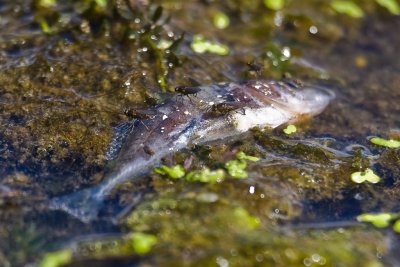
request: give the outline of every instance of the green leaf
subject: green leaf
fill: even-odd
[[[131,239],[132,237],[133,248],[136,254],[142,255],[146,254],[151,251],[152,247],[158,242],[157,238],[154,235],[137,232],[133,233]]]
[[[225,176],[225,172],[221,169],[218,169],[214,171],[210,171],[210,169],[208,168],[204,168],[203,170],[193,171],[187,174],[185,178],[187,181],[194,182],[198,182],[209,183],[218,182],[223,180]]]
[[[229,49],[227,46],[217,43],[212,42],[207,40],[201,35],[195,35],[192,41],[191,46],[192,50],[197,53],[202,54],[207,52],[210,53],[221,55],[226,55],[229,53]]]
[[[366,181],[370,182],[371,183],[378,183],[381,179],[379,176],[374,173],[372,169],[367,168],[364,172],[355,172],[351,174],[351,180],[356,183],[362,183]]]
[[[368,222],[372,223],[375,226],[379,228],[384,228],[388,226],[390,222],[394,217],[395,216],[389,213],[372,214],[367,213],[357,216],[357,220],[360,222]]]
[[[331,6],[336,12],[345,14],[354,18],[360,18],[364,16],[364,13],[362,9],[355,3],[351,1],[339,0],[335,0],[331,2]]]
[[[215,27],[219,29],[224,29],[228,27],[230,23],[229,17],[225,14],[222,12],[218,12],[214,15],[213,22]]]
[[[289,125],[284,129],[283,130],[284,133],[288,135],[289,135],[296,132],[297,131],[297,127],[295,125],[291,124]]]
[[[70,250],[60,250],[58,251],[52,252],[45,254],[40,264],[39,263],[39,267],[57,267],[70,263],[72,259],[72,251]]]
[[[246,160],[253,161],[251,162],[256,162],[260,160],[260,158],[253,156],[248,155],[243,152],[239,152],[236,156],[237,159]]]
[[[264,4],[266,7],[275,11],[281,10],[284,6],[285,4],[285,0],[264,0]]]
[[[155,172],[162,175],[166,175],[173,179],[177,179],[181,178],[185,175],[185,171],[183,167],[181,165],[177,165],[172,167],[168,167],[168,166],[163,165],[154,169]]]
[[[400,141],[389,139],[391,140],[387,140],[382,138],[376,137],[374,137],[370,139],[370,142],[376,145],[385,146],[385,147],[394,148],[399,148],[400,146]]]
[[[400,7],[397,1],[395,0],[376,0],[376,2],[380,5],[384,7],[391,13],[395,15],[400,15]]]
[[[231,160],[225,163],[225,167],[230,175],[235,178],[244,179],[248,177],[248,173],[246,171],[247,164],[245,160]]]

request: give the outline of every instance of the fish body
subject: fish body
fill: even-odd
[[[241,83],[224,83],[206,86],[196,87],[196,93],[189,96],[174,97],[165,103],[158,106],[150,119],[142,121],[128,136],[117,158],[113,171],[106,176],[102,183],[94,187],[52,200],[52,208],[61,209],[77,217],[83,221],[89,221],[95,218],[103,200],[115,186],[129,179],[137,178],[159,164],[162,158],[186,147],[190,144],[203,144],[208,142],[227,138],[241,134],[254,127],[266,127],[273,128],[286,123],[294,122],[305,116],[310,117],[321,113],[333,98],[334,94],[325,89],[308,86],[294,86],[291,82],[269,81],[249,81]]]

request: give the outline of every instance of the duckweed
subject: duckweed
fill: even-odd
[[[224,170],[220,169],[218,169],[214,171],[212,171],[208,168],[203,168],[205,169],[190,172],[185,176],[185,180],[190,182],[194,182],[196,181],[206,183],[210,183],[219,182],[223,180],[225,176],[225,174]]]
[[[281,10],[285,5],[285,0],[264,0],[264,4],[266,7],[275,11]]]
[[[54,7],[56,4],[56,0],[39,0],[38,2],[38,6],[45,8]]]
[[[356,183],[362,183],[366,181],[372,183],[378,183],[381,179],[379,176],[374,173],[372,169],[367,168],[364,172],[355,172],[351,174],[351,180]]]
[[[177,165],[172,167],[168,167],[168,166],[163,165],[154,169],[155,172],[162,175],[166,175],[173,179],[177,179],[181,178],[185,175],[185,171],[183,167],[181,165]]]
[[[239,152],[238,154],[237,152],[236,158],[239,159],[244,160],[248,160],[254,162],[256,162],[260,160],[260,158],[253,156],[248,155],[243,152]]]
[[[364,11],[355,3],[351,1],[337,0],[335,0],[331,2],[331,6],[336,12],[345,14],[351,17],[356,18],[360,18],[364,16]]]
[[[222,169],[217,169],[213,171],[206,167],[200,170],[195,170],[190,172],[185,175],[185,169],[180,165],[178,165],[171,167],[163,165],[162,166],[155,168],[154,172],[162,175],[167,176],[172,179],[178,179],[183,178],[187,181],[192,182],[196,182],[211,183],[218,182],[222,181],[225,177],[225,171]],[[230,160],[224,164],[225,169],[228,171],[229,175],[235,178],[243,179],[248,177],[248,173],[245,170],[247,166],[246,160],[254,162],[261,160],[257,157],[248,155],[243,152],[236,153],[236,159]]]
[[[397,1],[395,0],[376,0],[376,2],[380,5],[384,7],[391,13],[395,15],[400,15],[400,7]]]
[[[107,6],[107,4],[108,0],[95,0],[96,4],[101,7],[103,8]]]
[[[398,221],[397,219],[393,225],[393,230],[398,233],[400,234],[400,218]]]
[[[151,251],[152,247],[156,244],[157,244],[157,239],[154,235],[142,233],[141,232],[137,232],[132,234],[132,238],[133,248],[135,252],[139,255],[143,255],[146,254]]]
[[[248,177],[248,174],[245,169],[246,169],[247,165],[246,161],[237,159],[238,160],[231,160],[225,163],[225,167],[230,175],[231,176],[234,178],[243,179],[244,179]]]
[[[39,263],[39,267],[57,267],[70,263],[73,255],[71,250],[61,250],[45,254],[40,264]]]
[[[389,140],[387,140],[382,138],[376,137],[374,137],[370,139],[370,142],[376,145],[383,146],[390,148],[399,148],[400,146],[400,141],[391,139]]]
[[[201,54],[206,53],[210,53],[219,55],[223,56],[228,55],[229,51],[228,47],[219,43],[209,41],[204,38],[204,36],[200,35],[195,35],[192,41],[191,46],[192,50],[197,53]]]
[[[295,125],[291,124],[289,124],[284,130],[283,128],[283,132],[288,135],[292,134],[297,132],[297,127]]]
[[[390,222],[394,217],[394,215],[389,213],[372,214],[366,213],[358,216],[357,215],[357,220],[360,222],[368,222],[372,223],[375,227],[382,228],[388,227],[390,223]]]
[[[229,17],[224,13],[223,12],[219,12],[215,14],[213,20],[214,26],[219,29],[224,29],[228,27],[230,23]]]

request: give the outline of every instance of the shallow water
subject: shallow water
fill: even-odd
[[[390,225],[382,229],[356,221],[356,216],[365,213],[398,213],[400,151],[374,145],[367,139],[372,136],[400,139],[400,102],[398,48],[400,19],[372,2],[359,2],[365,13],[363,18],[353,18],[335,12],[325,1],[293,1],[279,12],[268,10],[261,1],[227,1],[223,4],[212,1],[158,1],[164,7],[161,18],[152,22],[157,5],[133,0],[134,12],[119,1],[118,11],[93,11],[63,3],[47,8],[39,7],[39,1],[6,1],[0,4],[0,108],[0,165],[0,266],[25,266],[43,263],[42,258],[50,251],[67,251],[73,254],[64,262],[69,266],[227,266],[387,266],[398,266],[399,237]],[[239,151],[259,157],[260,161],[247,163],[248,179],[228,179],[212,184],[173,181],[152,172],[139,181],[129,181],[114,189],[106,201],[98,220],[87,224],[63,212],[49,209],[48,200],[97,185],[114,164],[106,150],[116,140],[115,131],[133,119],[132,110],[148,110],[169,99],[177,97],[173,86],[187,85],[192,86],[250,79],[280,79],[284,77],[315,82],[335,92],[336,98],[321,115],[297,125],[298,131],[292,135],[283,134],[282,128],[262,131],[255,128],[241,140],[226,140],[202,146],[192,146],[164,159],[165,166],[186,165],[188,170],[219,169]],[[194,34],[203,34],[206,39],[224,44],[229,48],[229,55],[197,54],[190,47]],[[157,236],[157,244],[144,255],[138,253],[132,233],[145,233]],[[350,174],[370,167],[382,180],[376,184],[351,182]],[[161,40],[177,39],[184,32],[182,40],[171,53],[151,46]],[[222,31],[213,25],[213,18],[219,10],[231,18],[229,26]],[[48,22],[50,29],[46,35],[43,20]],[[260,65],[261,69],[249,67],[248,62]]]

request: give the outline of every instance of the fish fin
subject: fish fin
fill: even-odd
[[[131,120],[133,121],[124,122],[114,127],[113,128],[113,137],[111,142],[107,150],[105,155],[107,160],[112,160],[116,158],[126,138],[129,134],[134,128],[137,120]]]
[[[99,188],[95,187],[78,191],[74,193],[59,197],[54,198],[50,200],[49,208],[52,210],[61,210],[75,217],[84,223],[88,223],[98,218],[99,211],[103,205],[103,199],[99,198],[97,193]]]

